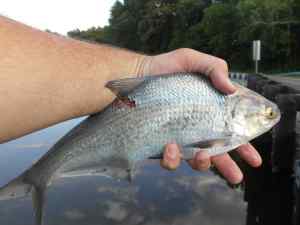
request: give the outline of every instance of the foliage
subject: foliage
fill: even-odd
[[[300,68],[300,0],[221,0],[217,1],[205,0],[124,0],[123,2],[117,1],[111,9],[111,15],[108,26],[104,27],[91,28],[85,31],[76,30],[68,32],[69,36],[101,43],[107,43],[126,48],[151,54],[159,53],[182,47],[189,47],[225,58],[234,68],[249,69],[252,63],[251,58],[251,51],[252,41],[258,39],[262,41],[262,63],[265,70],[275,69]]]

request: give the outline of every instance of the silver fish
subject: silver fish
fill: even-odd
[[[33,199],[36,210],[37,224],[41,222],[45,190],[52,180],[59,177],[90,175],[103,175],[118,178],[133,178],[135,169],[137,162],[150,158],[160,158],[166,143],[177,142],[182,148],[183,159],[191,159],[199,149],[208,151],[211,156],[226,152],[248,142],[272,128],[280,120],[280,111],[276,105],[258,94],[244,87],[237,85],[237,90],[234,94],[228,95],[223,94],[216,90],[205,75],[189,73],[178,73],[176,74],[136,78],[132,78],[108,82],[107,87],[117,95],[117,99],[102,111],[86,119],[68,133],[60,140],[35,164],[21,175],[0,189],[0,199],[5,199],[27,195],[32,190]]]

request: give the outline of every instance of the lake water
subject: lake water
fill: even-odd
[[[69,178],[57,180],[47,189],[47,200],[45,205],[43,223],[45,225],[99,225],[103,224],[150,225],[179,225],[183,224],[220,225],[239,225],[246,224],[246,215],[247,205],[243,200],[243,192],[239,189],[233,189],[228,186],[225,181],[211,171],[205,172],[195,172],[184,163],[174,173],[161,169],[157,161],[148,161],[140,168],[136,177],[131,183],[124,181],[117,181],[104,177],[96,176]],[[0,185],[2,186],[25,170],[38,159],[63,135],[82,119],[66,122],[5,144],[0,145]],[[28,225],[35,224],[31,196],[24,198],[4,201],[0,201],[0,225]]]

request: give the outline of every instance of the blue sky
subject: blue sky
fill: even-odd
[[[6,16],[42,30],[49,29],[64,35],[69,31],[77,28],[84,29],[94,26],[103,26],[107,24],[110,13],[110,8],[116,0],[77,0],[73,1],[67,0],[28,0],[24,1],[16,0],[1,0],[0,14]]]

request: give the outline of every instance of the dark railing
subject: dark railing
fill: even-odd
[[[254,169],[244,165],[245,181],[245,192],[244,199],[248,202],[247,225],[277,225],[281,224],[288,225],[296,225],[300,224],[300,122],[297,118],[297,111],[300,111],[300,91],[272,80],[265,76],[256,74],[247,76],[247,87],[259,93],[272,101],[276,102],[279,107],[282,115],[280,122],[269,132],[255,139],[252,143],[262,156],[263,164],[260,168]],[[232,79],[241,79],[235,75],[229,74]]]

